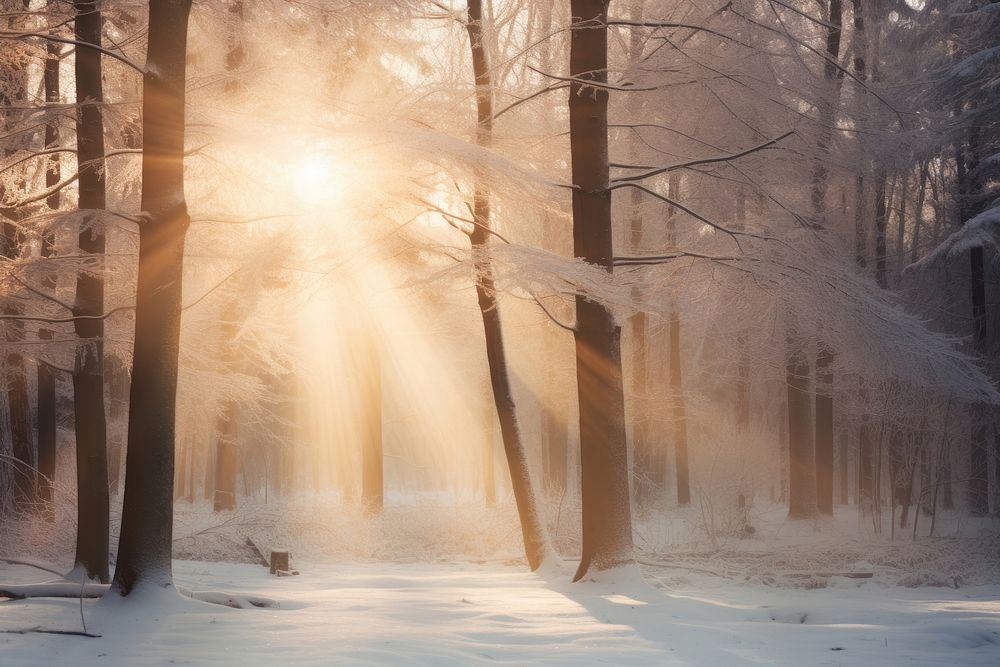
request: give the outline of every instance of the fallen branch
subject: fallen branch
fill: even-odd
[[[26,629],[0,630],[0,633],[15,634],[21,634],[38,633],[62,635],[79,636],[94,638],[99,638],[103,635],[80,631],[47,629],[40,627],[36,627]]]
[[[109,589],[111,584],[88,583],[83,585],[68,581],[53,582],[33,584],[0,586],[0,597],[15,599],[42,598],[101,598]]]
[[[177,587],[177,591],[182,595],[198,601],[225,606],[237,609],[266,608],[279,608],[278,602],[272,599],[258,596],[238,596],[216,591],[194,591],[181,587]]]

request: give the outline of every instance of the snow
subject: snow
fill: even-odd
[[[385,562],[296,563],[300,577],[273,577],[256,565],[176,561],[177,585],[276,599],[281,608],[240,610],[193,601],[165,590],[145,590],[135,602],[112,599],[83,602],[88,630],[104,635],[96,639],[38,634],[0,634],[0,663],[5,667],[36,665],[363,665],[468,665],[472,664],[621,665],[839,665],[1000,665],[1000,584],[962,588],[898,588],[879,581],[834,577],[824,589],[778,588],[662,566],[627,569],[597,582],[569,583],[574,563],[566,562],[533,575],[522,566],[451,560],[415,563]],[[81,630],[79,600],[34,599],[0,604],[0,630],[40,627],[51,629]],[[3,566],[0,577],[4,582],[38,582],[38,572],[25,566]]]

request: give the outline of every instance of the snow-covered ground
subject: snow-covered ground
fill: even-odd
[[[571,562],[537,575],[516,564],[456,562],[295,563],[302,575],[278,578],[256,565],[176,561],[177,583],[194,589],[265,595],[279,601],[281,609],[237,610],[175,597],[126,605],[114,600],[86,601],[82,607],[89,631],[103,634],[99,639],[39,634],[0,634],[0,666],[116,665],[468,665],[472,664],[635,665],[1000,665],[1000,585],[947,588],[905,588],[874,579],[829,578],[825,588],[784,588],[726,578],[689,569],[643,567],[641,580],[634,572],[616,573],[617,581],[570,583]],[[41,599],[0,603],[0,631],[33,628],[81,630],[80,601]],[[2,566],[0,581],[26,583],[46,578],[25,566]]]

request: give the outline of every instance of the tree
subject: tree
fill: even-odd
[[[821,227],[827,227],[825,218],[828,172],[826,164],[830,151],[830,145],[839,105],[841,79],[837,67],[840,57],[840,47],[842,32],[842,0],[830,0],[828,4],[826,38],[826,60],[823,67],[824,79],[823,93],[821,97],[816,159],[812,174],[811,200],[814,223]],[[834,426],[832,354],[828,347],[820,343],[816,358],[815,429],[815,449],[817,496],[817,509],[821,514],[833,515],[833,476]]]
[[[573,581],[581,580],[591,569],[606,570],[632,561],[632,534],[619,325],[606,306],[579,294],[576,298],[575,344],[580,427],[582,513],[582,559]],[[571,0],[570,53],[570,89],[569,100],[574,256],[613,272],[613,254],[608,145],[608,55],[607,0]]]
[[[149,5],[147,60],[143,80],[143,121],[142,216],[139,226],[139,268],[136,299],[135,331],[123,515],[117,562],[112,589],[117,595],[126,596],[142,585],[172,587],[172,548],[174,441],[185,234],[190,222],[184,196],[184,168],[186,50],[191,0],[160,0]]]
[[[79,208],[82,212],[78,242],[81,254],[95,259],[98,266],[83,266],[77,275],[74,326],[78,339],[73,376],[78,490],[76,567],[81,568],[87,576],[105,583],[109,580],[109,494],[103,364],[104,350],[104,293],[103,260],[105,238],[103,212],[106,206],[103,106],[104,100],[101,63],[102,14],[95,0],[75,0],[75,40],[80,44],[75,53],[77,151],[79,178]]]
[[[44,516],[49,520],[55,520],[53,486],[56,470],[56,449],[57,427],[56,400],[56,371],[41,357],[37,364],[36,385],[37,389],[36,422],[38,445],[39,498]],[[47,42],[43,79],[46,106],[54,106],[60,103],[60,68],[61,46],[54,42]],[[45,127],[44,147],[50,150],[58,148],[60,140],[59,124],[57,118],[50,118]],[[45,189],[54,189],[60,180],[61,169],[59,159],[55,157],[48,160],[45,173]],[[45,259],[54,254],[55,236],[50,230],[42,235],[39,254]],[[56,191],[45,200],[50,211],[57,211],[60,207],[60,193]],[[42,287],[51,294],[58,285],[55,274],[51,273],[45,277]],[[54,332],[42,326],[37,333],[40,340],[51,340]],[[48,0],[48,10],[55,10],[55,0]]]
[[[477,179],[473,208],[473,227],[469,235],[477,265],[476,292],[483,324],[492,393],[500,425],[501,435],[519,516],[526,555],[532,572],[540,567],[547,554],[547,541],[521,437],[508,370],[501,323],[489,253],[490,225],[490,194],[482,180]],[[477,143],[484,148],[490,145],[493,117],[493,95],[488,51],[484,39],[482,5],[481,0],[469,0],[467,24],[476,86],[477,129]]]
[[[24,325],[17,317],[22,310],[15,300],[4,303],[3,314],[13,319],[4,323],[4,335],[7,345],[4,363],[12,461],[4,461],[4,467],[10,470],[11,498],[15,511],[26,515],[32,511],[37,493],[37,478],[25,358],[16,345],[23,337]],[[0,91],[0,105],[11,111],[4,114],[3,132],[14,137],[13,142],[8,142],[2,152],[5,158],[14,154],[17,148],[23,148],[26,141],[25,133],[16,131],[17,108],[25,108],[29,96],[27,69],[20,62],[24,56],[16,53],[7,53],[3,74],[4,84]],[[22,257],[25,239],[20,223],[24,212],[16,206],[1,209],[2,225],[0,232],[0,255],[11,265]],[[21,27],[26,12],[15,10],[6,13],[3,20],[12,28]],[[0,198],[9,199],[10,194],[5,186],[0,186]],[[23,182],[19,179],[14,184],[17,190]]]

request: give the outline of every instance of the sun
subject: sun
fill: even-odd
[[[318,152],[300,158],[294,162],[289,172],[292,193],[300,205],[308,208],[329,204],[342,199],[346,191],[345,174],[338,168],[332,157],[324,152]]]

